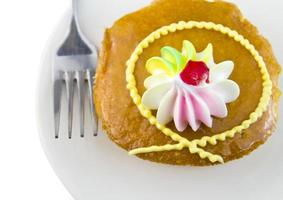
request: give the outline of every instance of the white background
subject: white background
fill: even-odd
[[[48,200],[70,200],[72,199],[53,172],[47,161],[39,143],[36,124],[35,113],[35,92],[38,74],[38,69],[42,52],[47,41],[58,21],[67,9],[70,0],[50,0],[46,1],[40,0],[0,0],[0,90],[1,94],[0,101],[0,125],[1,129],[0,136],[0,199],[7,200],[13,199]],[[249,12],[257,12],[258,17],[262,17],[263,23],[270,27],[270,22],[265,21],[264,15],[268,15],[268,12],[273,12],[264,9],[264,7],[254,9],[253,4],[249,0],[250,8]],[[272,38],[271,42],[282,50],[282,44],[276,44],[276,38]],[[268,36],[271,30],[269,28],[264,34]],[[264,2],[260,0],[255,0],[252,2]],[[283,20],[276,19],[278,22]],[[279,26],[283,27],[282,22]],[[275,54],[279,55],[278,50]],[[282,64],[282,55],[280,61]]]
[[[0,0],[0,93],[1,91],[0,103],[0,199],[3,200],[71,200],[72,198],[62,185],[51,168],[41,148],[38,137],[35,115],[35,92],[40,60],[43,49],[59,20],[68,8],[69,4],[69,0]]]

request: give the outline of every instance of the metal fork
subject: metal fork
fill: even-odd
[[[78,24],[77,9],[77,0],[72,0],[72,18],[69,33],[67,37],[56,53],[53,65],[53,97],[55,134],[55,138],[59,138],[61,102],[61,97],[63,86],[64,84],[66,88],[68,106],[67,110],[68,114],[68,137],[72,139],[73,109],[74,86],[77,85],[80,114],[80,136],[84,138],[84,102],[86,81],[88,86],[88,100],[90,104],[90,108],[92,119],[94,137],[97,135],[97,119],[93,102],[92,88],[95,71],[95,67],[97,59],[97,50],[90,43],[82,33]]]

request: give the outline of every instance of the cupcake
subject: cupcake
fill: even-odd
[[[112,141],[124,149],[128,151],[129,155],[135,155],[143,159],[161,163],[177,165],[205,166],[227,162],[245,156],[265,142],[275,129],[276,124],[280,92],[278,88],[278,78],[280,71],[280,67],[267,40],[261,36],[256,28],[244,18],[238,8],[233,4],[222,1],[184,0],[156,0],[151,5],[133,13],[127,15],[115,22],[113,26],[105,31],[96,77],[96,83],[94,87],[94,97],[96,108],[104,130]]]

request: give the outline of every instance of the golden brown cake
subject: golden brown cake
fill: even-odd
[[[280,93],[277,82],[280,71],[280,67],[267,40],[262,37],[254,26],[244,18],[238,8],[233,4],[221,1],[187,0],[156,0],[149,6],[131,14],[127,15],[115,22],[113,26],[105,31],[96,77],[96,84],[94,88],[94,98],[98,116],[102,122],[103,128],[111,140],[132,154],[137,154],[140,158],[161,163],[180,165],[207,166],[236,159],[248,154],[266,141],[275,129],[277,116],[277,109]],[[187,113],[188,122],[184,122],[177,111],[168,110],[172,116],[166,116],[166,110],[162,112],[144,105],[148,100],[144,97],[147,91],[145,80],[156,72],[152,71],[148,60],[153,58],[158,61],[166,49],[183,51],[181,58],[186,53],[183,46],[187,45],[193,44],[197,52],[201,52],[209,43],[213,49],[213,58],[215,63],[219,63],[232,61],[234,67],[229,78],[235,86],[235,98],[227,103],[227,117],[222,111],[223,117],[207,116],[200,112],[205,112],[202,106],[195,104],[194,121]],[[208,71],[210,70],[207,63],[194,61],[189,63],[187,59],[183,64],[187,64],[188,69],[183,71],[180,76],[184,82],[196,85],[193,78],[182,76],[182,73],[193,74],[190,70],[196,65],[198,70],[202,69],[201,74],[209,83]],[[155,115],[160,121],[165,116],[173,118],[170,122],[161,124],[156,120]],[[146,45],[143,42],[152,32],[156,33],[152,40]],[[263,96],[266,106],[260,103]],[[133,72],[134,82],[131,78],[131,72]],[[160,30],[161,35],[155,31]],[[174,109],[179,109],[175,104]],[[194,94],[188,95],[193,98]]]

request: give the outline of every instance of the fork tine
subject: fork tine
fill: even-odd
[[[54,80],[53,85],[53,108],[54,116],[55,134],[55,138],[58,139],[59,137],[60,118],[61,106],[61,94],[63,81],[60,79],[56,79],[58,80]]]
[[[88,83],[88,87],[89,93],[88,91],[89,95],[88,94],[89,98],[89,99],[91,114],[92,121],[94,125],[93,128],[93,135],[96,136],[97,136],[98,128],[98,123],[96,113],[94,108],[93,97],[93,93],[92,89],[93,83],[93,78],[91,73],[90,70],[87,70],[86,72],[86,76]]]
[[[72,72],[65,72],[66,90],[67,94],[68,108],[68,136],[70,140],[72,136],[72,129],[73,111],[73,105],[74,87],[74,73]]]
[[[84,92],[84,72],[80,71],[79,71],[75,73],[77,74],[76,75],[78,90],[79,107],[80,115],[80,136],[83,137],[84,137]]]

